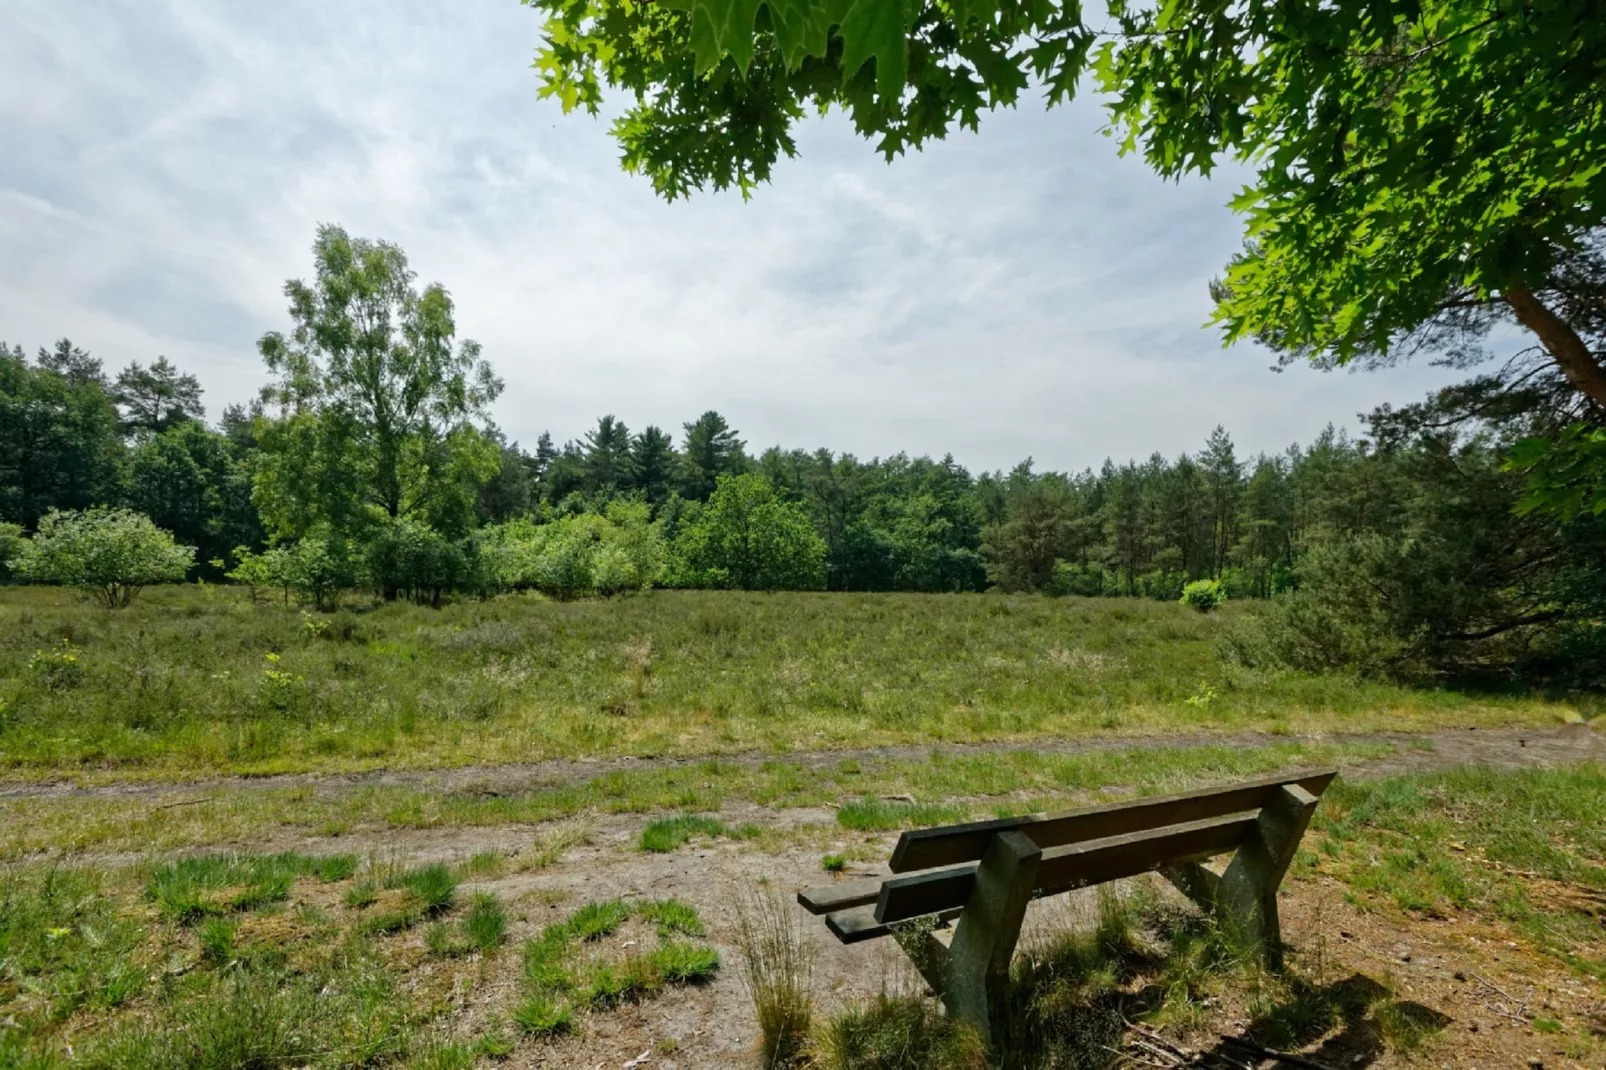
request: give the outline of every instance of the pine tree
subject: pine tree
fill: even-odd
[[[748,466],[743,441],[718,412],[710,410],[693,422],[684,425],[685,439],[682,451],[682,469],[681,492],[687,499],[706,501],[713,492],[720,475],[741,473]]]

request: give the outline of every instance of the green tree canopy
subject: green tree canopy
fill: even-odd
[[[814,589],[824,586],[826,546],[801,507],[782,500],[768,480],[757,474],[720,477],[715,491],[697,517],[682,530],[675,545],[684,580],[698,586],[742,588],[748,590]]]
[[[0,518],[32,528],[50,509],[81,509],[114,496],[121,446],[117,431],[117,413],[99,377],[99,362],[64,340],[54,351],[41,350],[37,366],[30,366],[19,346],[8,350],[0,343]]]
[[[745,444],[721,414],[713,410],[703,413],[696,421],[684,424],[685,439],[681,453],[682,467],[682,495],[690,500],[705,501],[712,494],[721,475],[740,473],[747,467],[748,460],[744,450]]]
[[[418,288],[404,252],[390,243],[350,237],[341,227],[323,225],[313,245],[315,273],[312,283],[290,280],[284,286],[294,327],[289,335],[270,331],[258,346],[275,381],[264,390],[264,400],[280,405],[281,420],[261,435],[265,457],[257,485],[264,518],[281,534],[298,535],[320,522],[342,527],[375,511],[384,518],[415,517],[438,527],[466,529],[473,522],[478,489],[501,467],[498,444],[480,429],[503,386],[473,341],[457,343],[453,302],[441,284]]]
[[[1598,258],[1606,195],[1606,15],[1598,0],[1360,0],[1218,3],[1213,0],[1110,1],[1108,17],[1069,0],[687,0],[526,0],[546,14],[547,44],[536,61],[545,94],[596,113],[607,85],[635,97],[613,128],[627,169],[644,175],[668,198],[705,187],[750,189],[796,148],[791,129],[809,111],[840,106],[888,158],[960,127],[975,128],[984,110],[1013,105],[1035,83],[1052,106],[1066,102],[1090,75],[1109,107],[1112,133],[1165,177],[1210,172],[1224,156],[1249,164],[1256,177],[1231,203],[1246,219],[1246,244],[1217,289],[1217,318],[1227,340],[1257,336],[1290,356],[1332,364],[1399,357],[1427,345],[1466,355],[1465,343],[1501,321],[1520,323],[1537,337],[1555,373],[1592,408],[1606,407],[1600,305],[1579,289],[1580,262]]]
[[[126,608],[144,586],[182,581],[194,558],[195,548],[176,544],[171,534],[155,526],[147,516],[128,510],[99,507],[82,512],[51,512],[41,519],[36,535],[26,543],[12,565],[20,576],[37,583],[51,583],[86,588],[106,608]]]
[[[201,401],[202,390],[195,376],[181,372],[164,356],[160,356],[147,368],[134,361],[117,375],[112,393],[124,412],[123,429],[130,431],[146,430],[160,432],[187,421],[200,420],[204,417],[204,407]]]

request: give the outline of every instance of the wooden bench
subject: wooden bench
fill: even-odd
[[[892,854],[890,878],[840,882],[799,892],[797,901],[812,913],[825,915],[827,927],[844,944],[893,935],[953,1016],[968,1020],[989,1038],[989,1008],[1002,989],[1030,900],[1157,870],[1203,908],[1218,914],[1240,939],[1257,945],[1274,968],[1282,964],[1276,893],[1320,797],[1337,771],[1308,770],[1282,776],[1103,806],[905,831]],[[1227,854],[1233,856],[1220,874],[1203,865],[1204,859]],[[951,940],[945,944],[935,933],[957,917]]]

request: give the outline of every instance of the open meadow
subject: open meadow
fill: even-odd
[[[440,610],[362,599],[335,613],[313,613],[268,597],[254,603],[242,587],[192,586],[151,588],[127,611],[105,613],[67,589],[0,588],[0,764],[12,778],[189,779],[204,775],[428,769],[561,758],[688,756],[1129,736],[1347,734],[1454,727],[1542,726],[1585,721],[1599,708],[1596,696],[1412,688],[1344,676],[1243,668],[1220,656],[1219,641],[1249,609],[1233,604],[1213,615],[1142,599],[1050,599],[1033,596],[656,591],[604,600],[553,601],[535,595],[459,601]]]
[[[1218,641],[1244,610],[1205,615],[1170,603],[1033,597],[662,592],[568,603],[522,595],[429,608],[361,601],[329,614],[253,599],[240,587],[153,588],[127,611],[100,610],[57,588],[0,588],[0,1067],[264,1067],[973,1067],[991,1064],[941,1015],[890,940],[842,948],[789,901],[797,887],[881,873],[902,829],[1142,795],[1319,765],[1341,768],[1286,881],[1282,904],[1291,968],[1274,976],[1230,948],[1165,885],[1147,876],[1033,905],[1014,981],[1034,1042],[1010,1049],[1004,1066],[1251,1065],[1248,1044],[1301,1054],[1322,1066],[1601,1064],[1606,1057],[1606,742],[1590,699],[1419,688],[1335,676],[1249,671],[1222,657]],[[777,933],[791,951],[779,997],[773,981]]]

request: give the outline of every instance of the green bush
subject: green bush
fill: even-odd
[[[12,562],[21,555],[26,541],[23,537],[21,526],[14,524],[0,522],[0,584],[10,582],[13,576]]]
[[[227,577],[252,588],[253,599],[259,587],[276,586],[284,591],[286,599],[293,593],[321,610],[330,611],[336,607],[340,593],[356,584],[356,574],[347,543],[342,538],[319,535],[308,535],[291,544],[275,546],[259,554],[238,547],[235,553],[237,564]]]
[[[82,512],[51,512],[41,519],[36,536],[26,541],[12,565],[18,575],[32,582],[86,588],[106,608],[126,608],[145,585],[181,582],[194,560],[195,548],[176,544],[171,534],[157,527],[145,515],[124,509],[98,507]]]
[[[677,560],[677,582],[684,586],[762,590],[809,590],[824,587],[826,548],[803,507],[781,499],[768,479],[756,474],[720,477],[717,488],[705,507],[682,529],[674,547]]]
[[[1226,590],[1219,581],[1207,579],[1201,579],[1187,584],[1183,589],[1180,602],[1193,608],[1202,613],[1209,613],[1220,607],[1227,599]]]
[[[408,519],[398,519],[387,523],[371,536],[364,549],[363,564],[368,581],[389,601],[403,595],[418,604],[439,605],[445,593],[465,587],[470,572],[463,548],[423,523]]]

